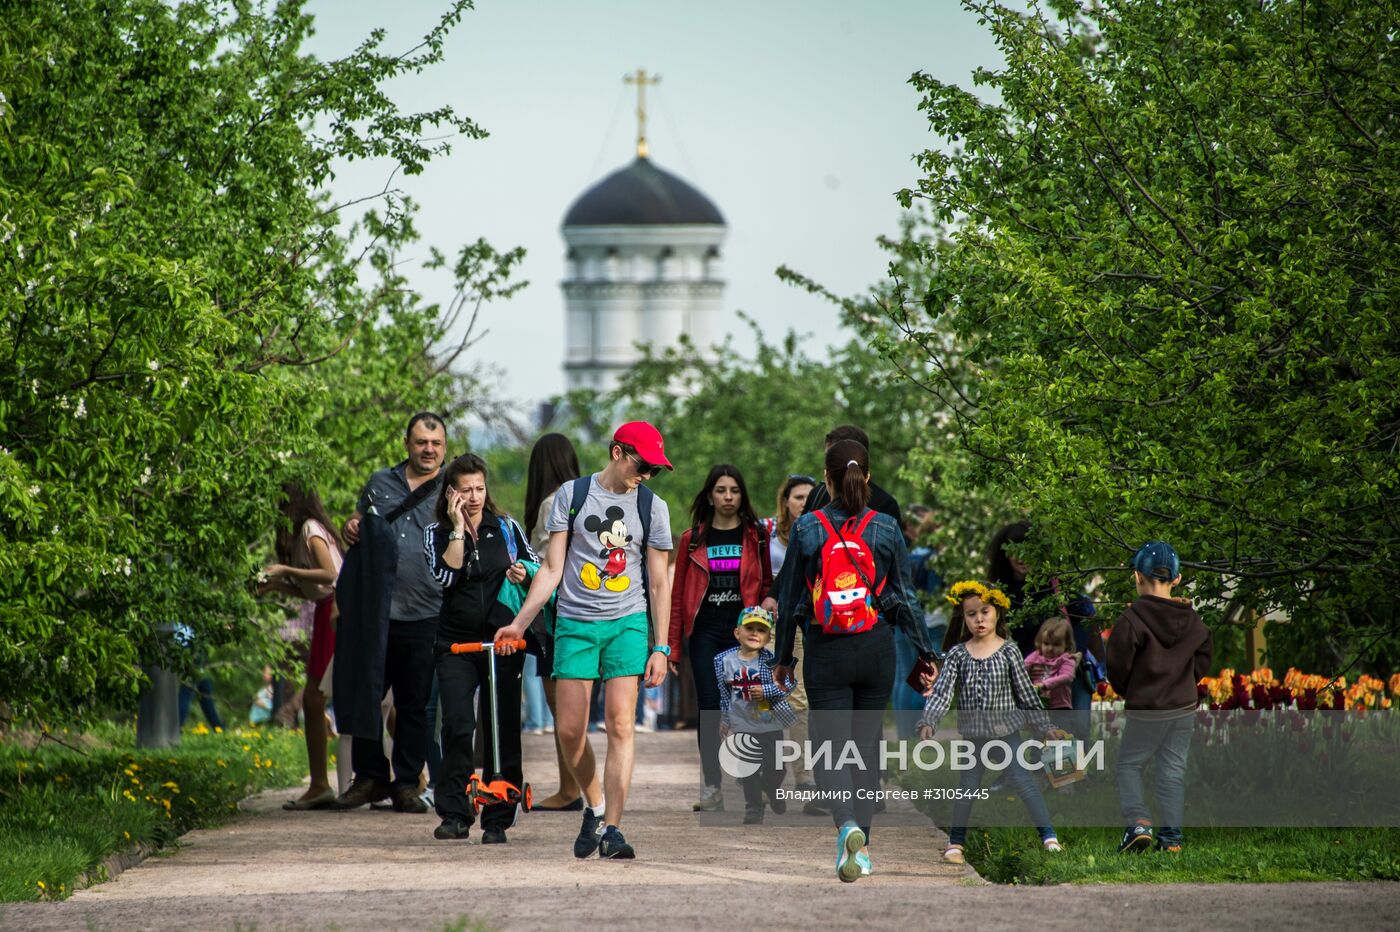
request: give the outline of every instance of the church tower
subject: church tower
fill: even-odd
[[[614,390],[622,373],[641,359],[638,342],[660,349],[676,345],[683,334],[705,355],[721,334],[720,318],[723,293],[721,249],[726,233],[725,219],[705,194],[651,162],[645,132],[645,87],[660,80],[641,69],[624,80],[637,85],[639,130],[635,160],[586,190],[566,212],[561,231],[567,247],[564,281],[566,389]]]

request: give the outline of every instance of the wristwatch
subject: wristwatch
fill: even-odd
[[[651,649],[655,652],[658,652],[669,658],[671,654],[671,649],[668,645],[660,644],[655,646]]]
[[[449,542],[460,540],[464,541],[468,538],[465,532],[453,531],[449,533],[448,538]]]

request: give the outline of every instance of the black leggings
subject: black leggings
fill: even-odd
[[[692,632],[687,647],[697,694],[698,717],[697,738],[702,767],[703,782],[707,786],[720,786],[722,776],[719,761],[720,688],[715,674],[714,661],[718,654],[736,645],[732,628],[721,630],[708,626],[697,626]]]
[[[852,635],[825,635],[815,631],[806,639],[803,673],[810,711],[810,740],[815,754],[820,752],[825,741],[830,748],[830,763],[816,769],[815,773],[820,789],[829,795],[833,820],[837,827],[854,820],[870,838],[875,796],[880,789],[880,744],[884,713],[892,691],[896,662],[892,628],[883,622],[867,633]],[[831,766],[840,760],[847,741],[854,741],[864,767],[849,765],[834,770]]]
[[[466,791],[467,785],[475,768],[473,749],[477,720],[474,695],[480,685],[482,703],[491,702],[491,692],[487,686],[487,655],[483,653],[453,654],[446,650],[447,642],[438,642],[436,664],[442,709],[442,736],[443,756],[435,793],[435,807],[440,818],[455,817],[469,824],[475,819]],[[500,699],[499,718],[500,772],[504,778],[523,790],[521,738],[521,682],[525,653],[516,653],[495,658],[496,694]],[[508,828],[515,820],[515,804],[500,803],[486,807],[481,817],[482,828]],[[481,726],[483,742],[482,778],[487,780],[498,768],[491,755],[490,706],[483,704]]]

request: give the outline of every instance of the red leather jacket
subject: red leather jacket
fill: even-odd
[[[705,526],[698,528],[698,544],[692,547],[692,538],[697,529],[689,529],[682,534],[677,549],[678,556],[672,583],[672,600],[668,641],[673,662],[680,659],[684,644],[693,631],[695,619],[709,584],[708,556],[703,545]],[[768,596],[772,583],[772,571],[767,539],[757,527],[751,525],[744,529],[740,567],[740,596],[744,606],[758,605]]]

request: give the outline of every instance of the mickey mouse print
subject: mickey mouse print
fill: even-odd
[[[588,496],[575,521],[574,533],[559,591],[558,615],[577,620],[612,620],[647,610],[641,579],[642,531],[636,490],[620,494],[603,489],[596,474],[590,482]],[[653,495],[649,538],[645,548],[668,551],[673,549],[669,513],[664,499]],[[573,481],[564,484],[557,493],[545,528],[551,533],[568,530],[573,488]]]

